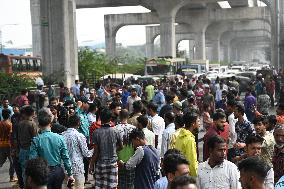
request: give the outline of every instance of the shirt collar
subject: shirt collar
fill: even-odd
[[[45,129],[41,130],[41,134],[48,132],[52,132],[51,131],[50,127],[49,129]]]
[[[224,164],[226,160],[224,160],[221,164],[217,165],[216,166],[212,168],[209,164],[209,158],[208,158],[205,163],[205,165],[204,165],[206,169],[210,169],[219,168],[224,168]]]
[[[170,123],[170,124],[166,126],[166,129],[175,128],[175,124],[174,123]]]

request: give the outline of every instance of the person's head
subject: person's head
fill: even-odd
[[[175,129],[178,129],[184,127],[183,115],[176,115],[175,118],[174,122],[175,124]]]
[[[181,110],[182,112],[182,103],[179,101],[177,101],[173,103],[173,111],[175,114],[179,114],[180,112]]]
[[[275,129],[277,122],[276,116],[274,115],[270,115],[268,116],[266,122],[267,120],[266,129],[267,131],[271,131]]]
[[[20,108],[17,104],[13,104],[13,112],[16,113],[20,113]]]
[[[157,114],[158,105],[152,102],[150,102],[147,106],[147,113],[151,116],[155,116],[153,115]]]
[[[279,148],[283,148],[284,146],[284,125],[278,125],[274,130],[274,136],[276,144],[277,147]]]
[[[40,187],[47,186],[48,180],[48,176],[49,172],[48,165],[47,161],[41,158],[35,158],[37,159],[32,159],[27,161],[26,163],[25,174],[26,177],[25,182],[25,188],[28,189],[35,189]]]
[[[280,103],[277,108],[276,111],[277,115],[283,115],[284,113],[284,104],[282,103]]]
[[[174,93],[171,92],[165,95],[165,100],[167,104],[169,104],[173,103],[175,97]]]
[[[68,120],[68,128],[77,128],[75,129],[79,128],[80,124],[80,116],[76,115],[76,114],[72,115],[71,115]]]
[[[45,108],[45,107],[41,109],[38,112],[38,122],[40,127],[45,127],[49,126],[52,121],[53,121],[54,117],[54,116],[50,110],[49,108]]]
[[[228,100],[227,103],[226,111],[230,114],[234,112],[235,107],[236,103],[235,100]]]
[[[3,109],[4,108],[8,108],[9,104],[9,100],[6,98],[4,98],[2,102]]]
[[[24,117],[28,118],[32,118],[35,114],[35,112],[33,108],[31,107],[33,106],[26,106],[22,107],[22,109],[21,113],[22,113]]]
[[[234,114],[235,118],[239,118],[238,119],[244,116],[244,114],[245,110],[243,105],[241,104],[237,104],[235,105]]]
[[[129,118],[129,114],[128,110],[124,109],[123,108],[120,112],[119,116],[120,120],[121,121],[125,121]]]
[[[258,157],[250,157],[245,159],[238,164],[238,168],[240,172],[240,179],[241,185],[243,189],[257,189],[262,188],[263,185],[268,172],[270,169],[270,167],[262,160]]]
[[[111,120],[112,115],[111,111],[107,108],[104,108],[101,112],[100,117],[102,125],[103,124],[109,123]]]
[[[189,163],[183,155],[175,153],[171,153],[165,156],[164,155],[163,166],[164,172],[170,184],[170,182],[172,182],[175,177],[183,175],[188,175],[189,173]]]
[[[121,98],[121,93],[117,92],[116,94],[115,92],[115,100],[119,102],[120,102]]]
[[[132,142],[133,146],[136,148],[140,146],[144,146],[146,144],[145,135],[143,131],[142,130],[142,129],[137,128],[135,129],[129,134],[129,138]]]
[[[204,103],[203,106],[203,110],[207,112],[211,111],[210,110],[210,105],[208,103]]]
[[[133,104],[133,111],[136,113],[140,113],[142,111],[143,107],[143,103],[139,100],[138,101],[134,101]]]
[[[148,124],[148,120],[147,116],[143,115],[139,115],[141,116],[137,117],[138,127],[139,128],[144,129],[142,128],[146,128]]]
[[[6,120],[10,118],[11,116],[11,111],[8,109],[3,109],[2,112],[2,116],[4,120]]]
[[[197,186],[196,181],[193,177],[186,175],[181,176],[177,177],[172,181],[170,189],[197,189]]]
[[[217,165],[222,164],[226,156],[226,152],[227,146],[226,148],[226,143],[223,138],[217,135],[210,137],[209,139],[207,143],[207,144],[209,151],[210,156],[209,157],[210,161]]]
[[[175,118],[175,114],[171,111],[169,112],[167,112],[164,117],[165,123],[167,125],[173,123],[174,123]]]
[[[80,100],[82,103],[81,109],[85,111],[86,112],[87,112],[89,108],[88,99],[87,98],[83,96],[83,97],[80,98]]]
[[[204,91],[207,95],[210,91],[210,86],[207,84],[205,84],[204,87]]]
[[[76,85],[79,84],[79,80],[75,80],[75,83]]]
[[[22,95],[28,96],[28,90],[27,89],[23,89],[21,92],[21,96]]]
[[[225,126],[226,122],[226,114],[224,112],[220,111],[216,111],[213,115],[213,122],[217,130],[222,131],[224,131]]]
[[[197,134],[199,131],[200,124],[200,120],[198,114],[190,112],[187,112],[187,113],[183,115],[183,121],[185,125],[185,128],[190,130],[194,133],[192,134]]]
[[[88,112],[90,112],[94,114],[96,113],[97,109],[97,105],[95,103],[91,103],[90,105],[89,103],[89,107]]]
[[[262,144],[264,140],[261,136],[253,134],[254,135],[251,135],[247,136],[246,140],[245,141],[246,147],[245,145],[245,150],[246,154],[250,157],[255,156],[259,156],[261,153],[262,148]]]
[[[131,95],[132,97],[136,97],[137,95],[137,89],[133,87],[132,89],[131,87]]]
[[[256,133],[257,134],[261,136],[264,136],[266,132],[266,128],[265,123],[264,125],[265,120],[263,116],[257,116],[253,121],[254,126]]]
[[[113,101],[110,105],[109,107],[113,115],[119,116],[121,109],[121,104],[119,102]]]
[[[52,106],[57,106],[58,104],[58,98],[56,97],[51,97],[49,101],[49,105]]]

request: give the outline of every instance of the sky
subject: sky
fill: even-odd
[[[0,29],[2,32],[2,42],[5,46],[10,47],[22,47],[31,46],[32,42],[32,30],[31,26],[30,5],[30,0],[0,0]],[[136,13],[150,12],[149,10],[143,7],[138,6],[136,7],[127,7],[107,8],[85,9],[77,9],[76,13],[77,25],[77,35],[79,44],[85,44],[87,40],[96,43],[103,43],[105,38],[104,37],[104,14]],[[117,36],[117,43],[122,43],[124,46],[145,44],[146,39],[145,34],[145,26],[125,26],[118,31]]]

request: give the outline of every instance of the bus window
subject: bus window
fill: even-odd
[[[32,71],[31,59],[25,59],[26,65],[26,71]]]
[[[14,71],[19,71],[19,63],[18,59],[13,59],[15,58],[11,59],[12,65],[13,72]]]

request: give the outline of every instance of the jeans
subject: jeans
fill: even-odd
[[[50,189],[62,189],[62,184],[64,180],[65,176],[65,174],[63,168],[59,166],[55,166],[53,167],[49,167],[48,183],[47,188]]]
[[[30,153],[29,149],[25,150],[27,149],[22,149],[21,147],[19,154],[19,161],[21,166],[22,174],[23,179],[25,180],[25,168],[26,162],[29,158],[29,151]]]
[[[4,148],[0,148],[0,166],[1,168],[6,161],[8,159],[10,163],[9,174],[10,178],[13,178],[15,170],[14,171],[14,167],[11,155],[10,148],[11,147],[2,147]]]
[[[13,158],[13,162],[17,177],[18,177],[18,181],[19,185],[20,188],[24,188],[24,183],[22,175],[23,175],[22,172],[22,170],[21,165],[19,161],[19,157],[14,156]]]
[[[84,173],[85,179],[85,181],[89,180],[88,177],[89,170],[89,166],[90,158],[86,157],[83,158],[84,167],[85,175]]]

